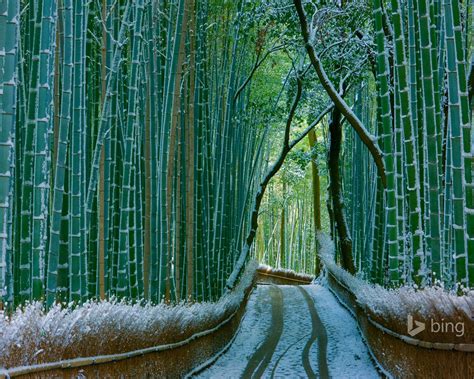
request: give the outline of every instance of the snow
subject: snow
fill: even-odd
[[[359,378],[363,379],[380,378],[372,362],[369,351],[362,338],[359,332],[357,322],[350,314],[347,310],[342,307],[334,296],[326,287],[319,285],[315,285],[308,288],[310,294],[317,306],[319,315],[328,335],[327,359],[330,377],[335,378]]]
[[[287,327],[283,329],[281,340],[276,349],[271,361],[270,366],[276,377],[284,377],[288,378],[297,376],[302,377],[306,376],[301,360],[306,342],[309,340],[313,326],[304,299],[296,286],[286,286],[282,288],[285,297],[284,304],[284,323]],[[318,372],[317,346],[314,342],[309,353],[309,360],[311,367],[314,372]]]
[[[278,268],[274,268],[270,266],[263,264],[258,265],[258,270],[261,271],[267,272],[273,274],[282,274],[286,276],[286,275],[294,278],[299,278],[302,280],[306,280],[311,281],[315,279],[314,275],[307,274],[303,273],[299,273],[295,271],[290,269]]]
[[[228,293],[215,303],[208,302],[198,303],[181,303],[177,305],[170,305],[163,303],[157,305],[145,304],[131,304],[124,301],[90,301],[74,309],[70,305],[66,308],[56,305],[46,313],[43,309],[43,304],[38,301],[16,311],[10,319],[4,315],[0,315],[0,356],[0,367],[11,367],[24,366],[72,358],[112,354],[136,350],[185,339],[191,334],[213,327],[236,311],[244,299],[246,290],[252,285],[257,267],[257,263],[252,261],[248,264],[246,269],[234,291]]]
[[[351,289],[360,305],[373,315],[377,315],[387,320],[392,319],[403,323],[407,320],[408,314],[416,312],[418,316],[428,318],[435,314],[440,318],[448,318],[457,313],[462,314],[468,319],[473,317],[474,301],[474,291],[465,289],[463,297],[458,295],[439,286],[425,287],[420,290],[412,286],[404,286],[392,289],[388,289],[381,286],[368,283],[361,279],[353,276],[334,263],[334,245],[330,237],[324,234],[319,234],[320,254],[325,267],[331,271],[339,281]]]
[[[267,331],[271,324],[271,304],[268,299],[264,299],[264,294],[267,289],[265,286],[258,286],[250,297],[246,307],[247,309],[240,326],[235,339],[228,351],[211,367],[206,371],[202,373],[199,377],[208,378],[217,377],[225,372],[227,377],[231,378],[238,377],[245,369],[247,362],[253,353],[263,341]]]
[[[262,370],[262,377],[267,378],[271,377],[284,378],[308,377],[306,370],[310,370],[317,375],[319,370],[318,349],[323,340],[319,333],[325,330],[327,338],[327,365],[329,377],[340,378],[379,378],[378,374],[372,363],[368,350],[359,334],[356,322],[345,308],[341,306],[329,290],[319,285],[307,286],[258,286],[251,296],[247,305],[247,309],[235,339],[228,350],[210,367],[197,376],[201,378],[234,378],[259,376],[258,369]],[[282,329],[279,330],[278,321],[272,320],[272,307],[282,313],[283,323]],[[322,324],[314,323],[310,313],[310,305],[315,308]],[[282,298],[282,305],[272,300],[271,291],[280,291]],[[273,337],[279,338],[275,347],[267,342]],[[305,354],[310,366],[305,368],[303,362]],[[310,340],[314,331],[318,334],[316,340]],[[302,291],[306,291],[309,305]],[[253,363],[254,371],[248,369]],[[261,350],[266,345],[268,349]]]

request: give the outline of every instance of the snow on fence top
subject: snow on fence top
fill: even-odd
[[[352,291],[356,297],[357,301],[371,316],[390,324],[404,325],[409,314],[425,319],[435,318],[439,320],[444,318],[451,319],[474,320],[474,290],[469,290],[462,297],[441,287],[436,286],[423,288],[422,290],[407,286],[393,289],[388,289],[381,286],[368,283],[350,274],[337,265],[334,260],[335,245],[329,236],[321,233],[318,237],[321,258],[325,266],[338,280]]]
[[[216,303],[207,302],[190,304],[183,302],[176,305],[170,305],[163,303],[152,305],[129,304],[124,301],[90,301],[75,309],[63,308],[58,304],[45,313],[41,302],[36,302],[16,311],[10,319],[0,314],[0,356],[0,367],[7,368],[37,364],[79,357],[90,357],[127,352],[163,344],[167,344],[183,340],[195,333],[209,329],[236,312],[244,299],[246,291],[252,286],[258,264],[252,260],[248,265],[238,285],[232,292],[226,294]]]
[[[293,270],[280,268],[274,268],[270,266],[264,264],[260,264],[258,267],[258,271],[275,275],[280,275],[285,277],[297,279],[297,280],[308,281],[310,282],[314,280],[314,276],[309,274],[303,273],[299,273]]]

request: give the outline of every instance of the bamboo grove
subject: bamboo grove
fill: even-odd
[[[3,306],[12,307],[36,300],[76,304],[92,299],[112,298],[150,301],[215,300],[233,286],[251,253],[264,262],[311,273],[319,272],[315,232],[329,230],[337,243],[339,261],[348,271],[385,286],[441,284],[459,291],[474,284],[474,222],[472,101],[474,82],[472,4],[455,0],[345,0],[341,1],[231,0],[0,0],[0,293]],[[276,182],[271,180],[283,166],[283,173]],[[310,146],[302,147],[306,135]]]
[[[318,128],[313,128],[308,134],[307,143],[301,142],[297,148],[286,158],[285,165],[269,186],[261,211],[259,226],[255,243],[255,255],[258,261],[273,267],[288,269],[312,275],[319,274],[320,270],[320,261],[318,257],[318,247],[316,231],[329,229],[329,218],[326,207],[321,207],[321,189],[327,187],[327,170],[324,158],[324,146],[327,141],[327,134]]]
[[[353,132],[346,133],[344,152],[344,176],[347,217],[353,241],[352,249],[357,269],[373,282],[393,286],[404,284],[422,285],[439,284],[459,290],[474,285],[474,220],[472,106],[472,85],[469,90],[470,56],[472,52],[472,5],[457,1],[394,0],[390,1],[374,0],[372,4],[372,19],[374,31],[374,43],[370,70],[372,74],[355,93],[354,109],[377,136],[379,145],[383,148],[388,187],[384,189],[365,149]]]
[[[248,208],[260,170],[258,157],[261,134],[254,125],[259,115],[249,105],[248,87],[239,89],[249,74],[248,49],[255,49],[253,32],[244,30],[245,2],[178,0],[167,1],[123,0],[78,1],[74,0],[4,1],[0,2],[0,103],[1,116],[0,151],[0,289],[4,305],[16,305],[35,300],[45,300],[48,305],[58,302],[80,303],[92,298],[122,298],[153,301],[212,300],[219,298],[248,228]]]

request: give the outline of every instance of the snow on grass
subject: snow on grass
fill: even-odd
[[[46,313],[43,309],[43,303],[36,302],[16,311],[10,319],[3,315],[0,319],[0,367],[10,368],[79,357],[88,357],[126,352],[183,340],[198,332],[214,327],[228,317],[238,309],[244,299],[246,291],[253,283],[258,264],[252,260],[248,265],[239,283],[233,291],[226,294],[217,302],[168,304],[150,305],[130,304],[124,301],[90,301],[77,308],[63,308],[59,305],[55,306]]]
[[[350,274],[337,265],[334,260],[334,243],[328,235],[319,234],[320,254],[325,267],[342,283],[349,288],[355,295],[359,304],[367,310],[372,316],[379,317],[387,322],[405,323],[409,314],[415,314],[424,319],[433,318],[440,319],[444,318],[470,320],[474,320],[474,290],[467,291],[462,297],[439,286],[427,287],[420,289],[408,286],[392,289],[387,289],[379,285],[371,284]]]
[[[258,270],[266,273],[270,273],[276,275],[281,274],[279,275],[290,277],[288,278],[293,278],[297,279],[310,281],[314,280],[314,276],[309,274],[303,273],[299,273],[293,270],[289,269],[278,268],[274,268],[270,266],[263,264],[258,265]]]

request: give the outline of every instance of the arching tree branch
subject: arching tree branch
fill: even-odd
[[[302,91],[303,85],[301,76],[297,74],[297,90],[288,115],[285,127],[284,137],[281,152],[274,164],[270,167],[259,186],[259,188],[256,194],[251,216],[251,227],[246,239],[244,246],[231,274],[228,279],[226,285],[226,290],[231,290],[234,286],[238,277],[244,266],[254,240],[258,226],[258,217],[260,206],[268,184],[270,181],[281,168],[288,154],[293,146],[290,145],[290,132],[291,128],[297,108],[302,96]]]
[[[248,84],[257,70],[271,53],[275,52],[282,49],[285,45],[281,45],[274,47],[266,52],[261,59],[258,54],[256,61],[250,73],[246,79],[242,84],[237,90],[234,96],[234,102],[237,100],[241,93],[245,88]]]
[[[328,113],[334,108],[334,104],[329,104],[316,118],[300,135],[290,142],[289,146],[291,151],[297,144],[307,136],[310,131],[316,127],[316,126],[323,118]]]
[[[305,44],[306,51],[322,85],[335,105],[345,117],[349,123],[354,129],[363,143],[366,145],[374,160],[378,170],[379,175],[384,186],[386,186],[386,179],[385,170],[382,152],[376,143],[376,138],[370,134],[363,124],[337,91],[327,75],[321,62],[310,40],[310,33],[308,24],[301,0],[293,0],[297,11],[300,22],[302,34]]]

